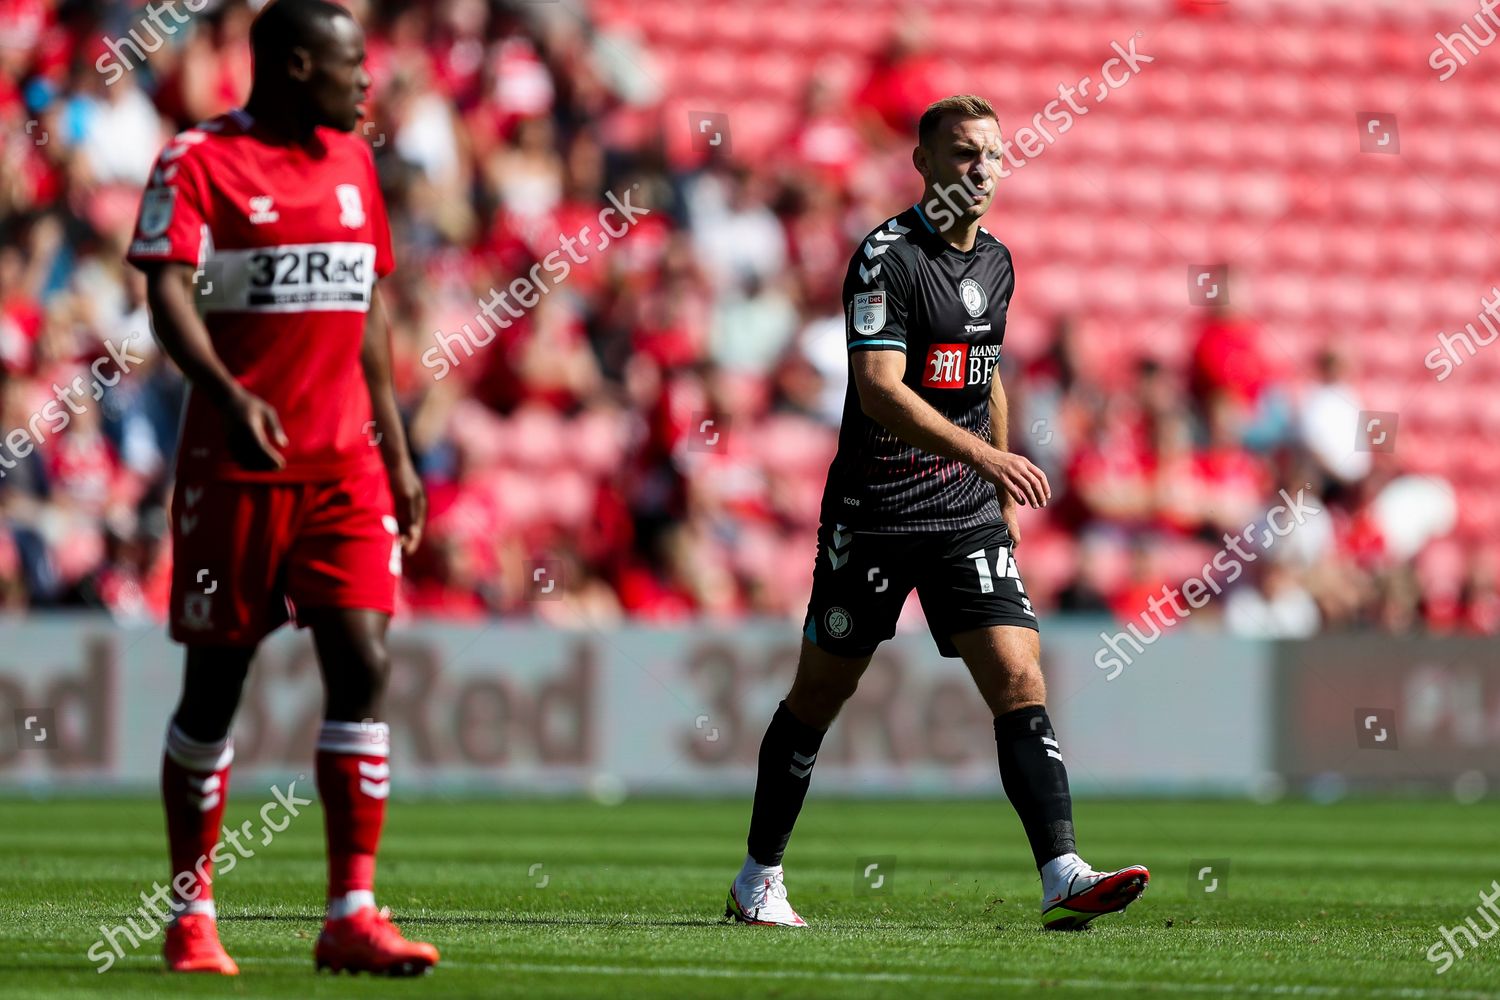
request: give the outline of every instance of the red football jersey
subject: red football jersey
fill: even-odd
[[[364,326],[376,280],[394,269],[388,222],[368,146],[356,136],[320,127],[306,145],[285,142],[265,133],[246,112],[237,109],[177,135],[162,151],[142,199],[136,230],[126,258],[133,264],[173,261],[195,264],[197,303],[219,357],[242,386],[274,406],[289,440],[282,471],[249,471],[234,461],[228,450],[223,418],[207,400],[189,395],[176,462],[178,478],[289,482],[343,478],[380,462],[370,427],[371,408],[360,360]]]

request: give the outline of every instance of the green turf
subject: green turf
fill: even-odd
[[[445,961],[423,980],[381,982],[313,974],[310,957],[321,905],[321,821],[315,807],[218,883],[222,938],[243,969],[237,981],[161,974],[157,938],[100,975],[85,956],[104,923],[117,924],[164,869],[160,816],[151,800],[0,802],[0,997],[219,995],[249,997],[839,997],[1007,996],[1040,993],[1053,997],[1305,995],[1347,997],[1490,996],[1500,985],[1500,939],[1480,944],[1442,976],[1424,956],[1441,927],[1474,915],[1479,892],[1500,876],[1500,806],[1420,802],[1281,803],[1079,803],[1082,851],[1099,866],[1145,863],[1154,871],[1150,891],[1123,916],[1106,917],[1082,934],[1045,933],[1038,927],[1038,886],[1017,822],[1003,802],[852,802],[813,798],[787,858],[790,896],[812,927],[802,931],[727,926],[719,922],[727,883],[741,859],[745,802],[631,802],[615,808],[580,802],[396,802],[388,821],[379,893],[406,932],[437,943]],[[894,856],[887,894],[856,893],[859,858]],[[1193,893],[1190,861],[1228,858],[1231,868],[1216,894]],[[227,822],[251,819],[262,800],[240,783]]]

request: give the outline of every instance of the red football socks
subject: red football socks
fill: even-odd
[[[227,800],[233,745],[229,738],[213,743],[200,742],[187,737],[174,723],[168,728],[162,767],[161,787],[166,818],[173,882],[173,897],[180,911],[213,913],[212,864],[210,853],[219,839],[222,818]]]
[[[325,721],[318,737],[316,760],[317,787],[323,802],[329,873],[328,898],[332,903],[353,892],[373,892],[376,854],[383,825],[389,788],[389,728],[385,723]]]

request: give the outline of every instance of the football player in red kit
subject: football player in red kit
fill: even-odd
[[[346,9],[323,0],[275,0],[251,27],[255,79],[246,105],[180,134],[162,151],[145,193],[128,259],[148,275],[148,298],[155,335],[191,384],[177,457],[172,519],[174,559],[170,630],[187,649],[183,691],[166,735],[162,784],[173,878],[173,919],[164,938],[169,969],[236,974],[216,930],[210,853],[218,841],[234,752],[229,730],[258,641],[290,617],[311,629],[326,690],[324,721],[317,742],[316,783],[323,804],[329,871],[327,920],[315,948],[316,967],[391,974],[422,973],[439,959],[435,947],[406,940],[374,902],[373,876],[389,787],[387,726],[378,720],[389,668],[385,638],[404,552],[419,544],[426,500],[409,455],[391,384],[389,332],[375,286],[394,266],[388,225],[370,150],[355,134],[369,86],[362,30]]]

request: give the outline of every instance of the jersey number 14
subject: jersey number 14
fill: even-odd
[[[998,548],[995,563],[995,576],[1013,581],[1020,595],[1020,600],[1025,613],[1035,617],[1030,601],[1025,592],[1013,555],[1013,551],[1008,547]],[[965,556],[974,562],[979,581],[981,594],[991,594],[994,589],[993,577],[988,562],[988,558],[984,549],[980,549]]]

